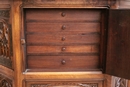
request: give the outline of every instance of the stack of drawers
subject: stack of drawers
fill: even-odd
[[[35,71],[80,71],[95,70],[99,70],[100,68],[100,44],[101,38],[100,40],[101,28],[101,12],[100,10],[96,10],[76,9],[27,9],[24,11],[25,16],[24,18],[25,22],[25,26],[26,46],[26,51],[27,69],[29,69]]]

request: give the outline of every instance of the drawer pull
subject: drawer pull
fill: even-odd
[[[66,61],[63,59],[61,62],[63,65],[66,64]]]
[[[65,30],[66,28],[65,24],[64,26],[63,24],[62,29]]]
[[[64,47],[62,47],[62,51],[65,51],[67,49]]]
[[[64,37],[62,37],[62,41],[65,41],[66,38]]]
[[[63,12],[61,14],[62,17],[65,17],[66,14]]]

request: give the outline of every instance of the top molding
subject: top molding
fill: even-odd
[[[33,8],[38,7],[45,7],[56,8],[54,7],[59,8],[76,8],[74,7],[81,8],[102,8],[106,7],[112,9],[130,9],[130,0],[22,0],[24,8],[25,7],[31,7],[31,8],[35,7]]]
[[[63,7],[68,8],[75,7],[90,8],[96,8],[109,7],[109,4],[114,5],[116,4],[116,1],[115,0],[111,1],[105,0],[23,0],[23,6],[26,7],[59,7],[57,8],[61,7],[62,8]]]

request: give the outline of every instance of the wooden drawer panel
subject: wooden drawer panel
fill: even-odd
[[[100,34],[96,33],[88,34],[83,33],[78,35],[74,34],[75,35],[69,35],[66,33],[62,33],[62,34],[57,32],[56,34],[31,34],[27,35],[27,41],[28,45],[37,45],[52,44],[56,44],[60,45],[61,43],[61,45],[66,44],[71,44],[76,43],[74,44],[78,43],[79,44],[80,43],[85,44],[89,44],[87,43],[91,44],[95,43],[99,44],[100,40]]]
[[[82,9],[40,9],[42,8],[36,9],[30,9],[26,8],[24,13],[25,18],[24,23],[25,21],[25,27],[26,47],[26,51],[27,69],[29,69],[33,71],[38,71],[42,69],[45,71],[52,71],[50,70],[59,71],[77,71],[84,70],[82,71],[89,70],[99,70],[102,65],[102,62],[100,58],[100,50],[104,48],[99,47],[102,43],[102,39],[101,36],[103,31],[102,30],[103,27],[102,22],[103,18],[100,16],[104,15],[102,14],[102,10]],[[65,64],[62,63],[63,59],[65,62]]]
[[[86,10],[82,9],[78,10],[77,8],[77,10],[73,9],[68,9],[70,10],[64,9],[58,9],[60,10],[52,9],[31,9],[27,10],[25,14],[26,14],[26,22],[35,22],[33,23],[42,22],[47,22],[45,23],[50,22],[54,22],[52,23],[59,22],[77,22],[75,21],[82,22],[96,22],[98,21],[99,23],[100,19],[100,13],[102,13],[98,10]]]
[[[38,54],[53,53],[98,53],[99,51],[99,46],[97,45],[84,45],[70,46],[55,46],[49,45],[51,46],[27,46],[27,53],[30,54]]]
[[[46,69],[44,70],[48,69],[52,69],[52,71],[57,69],[57,70],[59,69],[60,71],[69,70],[91,70],[98,69],[99,67],[99,60],[98,56],[28,56],[28,68],[31,69]]]
[[[27,23],[26,28],[26,32],[29,33],[45,33],[60,32],[70,32],[72,35],[74,31],[75,32],[77,33],[82,31],[83,32],[87,33],[96,32],[100,32],[100,23]]]

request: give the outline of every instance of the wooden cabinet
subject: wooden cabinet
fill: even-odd
[[[129,56],[130,49],[129,45],[130,41],[129,28],[130,16],[129,18],[130,10],[130,5],[123,3],[128,1],[120,1],[112,0],[114,1],[105,0],[107,1],[97,0],[14,0],[12,1],[8,0],[0,1],[0,87],[110,87],[111,76],[108,76],[105,74],[117,76],[125,78],[130,79],[129,70]]]
[[[25,42],[26,42],[24,46],[26,51],[25,53],[26,69],[38,71],[40,70],[47,71],[79,71],[94,70],[96,71],[101,69],[102,67],[102,61],[100,51],[104,51],[101,48],[101,42],[103,42],[103,39],[101,39],[105,30],[103,30],[103,27],[105,23],[102,23],[106,20],[102,20],[103,15],[104,16],[105,12],[104,10],[94,9],[42,9],[36,8],[38,9],[24,9],[24,25],[23,33],[24,31]],[[102,46],[104,45],[103,43]]]

